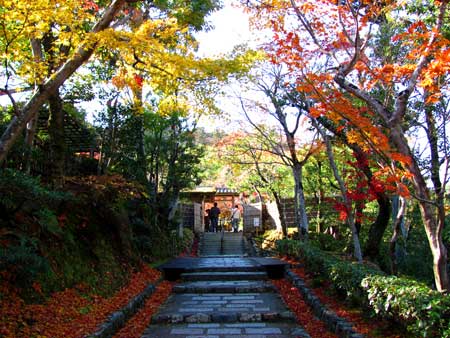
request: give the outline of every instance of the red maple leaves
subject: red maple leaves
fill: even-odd
[[[46,336],[56,338],[60,337],[69,338],[78,338],[94,332],[99,325],[104,322],[111,313],[126,305],[128,301],[139,293],[150,283],[155,283],[161,276],[158,271],[144,265],[139,272],[134,273],[131,277],[129,283],[108,299],[95,294],[85,285],[81,285],[55,293],[43,304],[26,304],[18,294],[18,290],[5,282],[0,285],[0,294],[2,294],[2,301],[0,305],[0,335],[5,338]],[[35,290],[40,287],[37,283]]]
[[[164,281],[158,285],[155,291],[151,296],[146,302],[144,306],[132,319],[127,322],[126,326],[119,331],[114,337],[117,338],[137,338],[141,337],[144,331],[149,324],[150,319],[157,310],[162,303],[167,299],[171,292],[174,282]]]
[[[272,280],[272,282],[277,288],[285,302],[293,313],[295,314],[298,321],[306,330],[312,338],[334,338],[338,336],[329,332],[323,322],[316,318],[310,307],[306,304],[298,289],[285,279],[281,280]]]

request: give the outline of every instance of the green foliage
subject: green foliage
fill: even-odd
[[[40,224],[42,229],[47,232],[54,235],[62,235],[63,231],[62,230],[59,226],[57,218],[54,212],[46,208],[42,208],[36,212],[36,215],[38,219],[38,223]]]
[[[369,276],[362,281],[362,285],[366,292],[370,305],[378,315],[387,318],[394,319],[406,327],[414,336],[423,337],[450,337],[450,296],[442,294],[436,291],[432,290],[424,284],[408,279],[404,278],[380,276]]]
[[[381,271],[373,267],[342,259],[321,250],[308,243],[295,240],[279,240],[277,244],[277,250],[280,254],[293,256],[304,262],[306,270],[321,279],[331,281],[335,289],[353,302],[371,308],[378,316],[396,321],[406,328],[412,335],[420,337],[450,337],[450,296],[441,294],[431,289],[426,285],[411,279],[387,276]]]
[[[178,253],[189,251],[194,241],[194,234],[191,229],[184,228],[183,231],[183,237],[179,238],[177,233],[173,232],[171,234],[172,237],[175,236],[177,252]]]
[[[339,252],[343,252],[345,247],[345,242],[341,240],[335,239],[332,235],[323,233],[311,232],[308,234],[308,238],[310,242],[319,248],[324,251]]]
[[[364,303],[363,294],[363,290],[361,287],[361,282],[366,276],[376,274],[384,274],[379,270],[351,261],[344,261],[331,254],[324,252],[313,245],[306,242],[295,240],[281,240],[277,242],[277,250],[282,254],[287,254],[298,258],[305,263],[307,270],[319,276],[320,275],[326,279],[332,281],[335,288],[338,292],[360,303]]]
[[[204,27],[206,23],[205,18],[207,16],[212,12],[220,8],[220,1],[214,0],[196,0],[192,1],[180,0],[172,1],[162,0],[154,1],[155,5],[162,10],[170,12],[181,24],[190,26],[196,31],[200,30]]]
[[[132,240],[133,244],[138,251],[141,258],[146,261],[149,262],[177,255],[189,249],[193,243],[194,235],[192,231],[188,229],[183,229],[183,237],[179,239],[177,230],[173,230],[169,232],[161,229],[157,226],[148,223],[142,219],[138,218],[132,222],[133,237]]]
[[[6,247],[0,246],[0,271],[6,271],[15,284],[21,287],[25,287],[30,286],[38,274],[43,273],[47,273],[49,270],[49,265],[47,259],[38,254],[38,243],[36,239],[32,239],[24,236],[20,236],[18,244],[11,245]]]
[[[0,210],[4,213],[3,216],[9,215],[24,208],[35,210],[41,209],[43,204],[52,207],[56,207],[60,202],[70,200],[72,195],[60,191],[56,191],[48,189],[41,184],[38,179],[22,172],[11,169],[5,169],[0,174]],[[37,200],[39,203],[35,204]]]
[[[66,288],[70,288],[80,283],[88,285],[97,293],[104,296],[109,295],[123,284],[127,278],[128,270],[129,266],[121,262],[119,254],[115,245],[109,237],[100,238],[93,240],[89,240],[78,235],[75,241],[58,241],[56,246],[51,243],[45,243],[43,245],[51,262],[51,269],[36,276],[41,285],[44,292],[48,293]],[[97,232],[97,237],[102,235]]]

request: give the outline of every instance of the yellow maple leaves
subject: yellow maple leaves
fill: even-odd
[[[50,62],[57,65],[65,60],[73,51],[72,47],[78,45],[85,37],[87,29],[95,20],[95,12],[90,8],[85,8],[86,0],[68,0],[63,2],[52,0],[2,0],[0,6],[0,62],[8,68],[10,74],[17,74],[17,81],[24,81],[30,84],[34,82],[40,83],[47,75],[49,58],[41,48],[42,55],[36,55],[31,48],[31,40],[41,40],[46,36],[51,36],[52,42],[52,53],[57,48],[64,48],[65,52],[59,55],[57,59],[53,57]]]

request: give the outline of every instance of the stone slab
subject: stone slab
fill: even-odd
[[[262,271],[267,272],[269,278],[283,278],[285,269],[290,265],[280,260],[272,258],[267,258],[224,256],[213,256],[211,257],[185,257],[177,258],[159,266],[158,268],[162,271],[165,278],[171,280],[175,280],[179,279],[182,273],[197,272],[230,272],[234,271],[239,272]]]
[[[172,294],[151,320],[155,323],[182,322],[188,320],[202,322],[210,322],[217,321],[228,322],[232,320],[240,321],[285,320],[292,320],[293,316],[287,309],[284,303],[279,295],[275,293],[213,293],[191,294],[182,293],[184,294]]]
[[[147,328],[142,338],[231,338],[229,337],[237,338],[290,338],[294,337],[303,338],[311,338],[302,327],[294,323],[202,323],[200,324],[187,324],[165,325],[152,325]]]
[[[268,278],[266,272],[256,271],[209,271],[207,272],[194,272],[182,273],[180,277],[186,281],[219,281],[242,280],[264,280]]]
[[[243,280],[241,281],[196,281],[180,283],[174,286],[173,291],[175,293],[227,293],[231,292],[236,293],[263,292],[274,292],[275,290],[273,284],[268,281],[249,281]]]

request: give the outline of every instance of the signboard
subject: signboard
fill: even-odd
[[[254,227],[259,227],[260,223],[260,219],[258,218],[253,218],[253,223]]]

